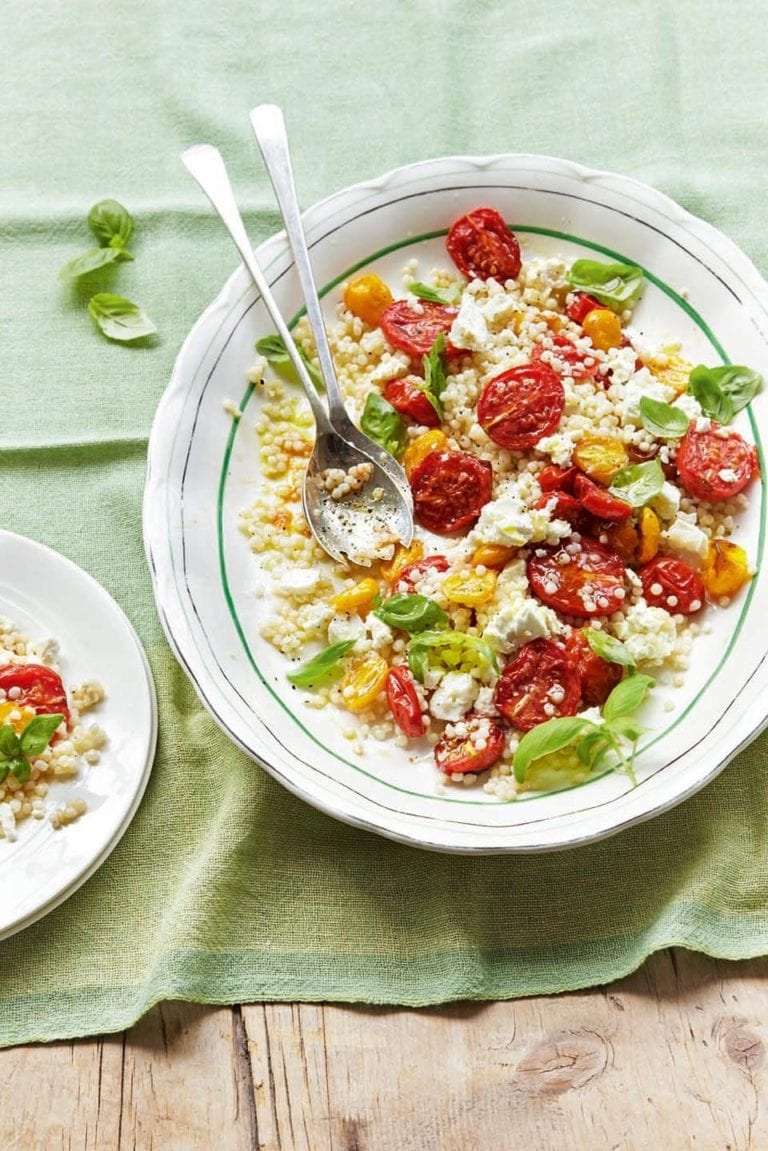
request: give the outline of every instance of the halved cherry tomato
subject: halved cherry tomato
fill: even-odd
[[[759,471],[756,449],[745,441],[738,433],[729,431],[727,436],[722,436],[717,425],[713,423],[708,429],[699,432],[692,422],[682,440],[677,451],[676,464],[680,480],[688,493],[698,499],[714,502],[728,499],[742,491]]]
[[[457,734],[450,735],[444,734],[435,746],[434,753],[436,764],[444,774],[475,774],[485,770],[493,765],[503,753],[505,740],[503,729],[494,719],[488,716],[470,713],[461,721],[466,727],[466,734],[461,736]]]
[[[622,346],[623,338],[620,317],[610,309],[603,306],[599,306],[586,315],[582,322],[584,334],[589,337],[594,347],[599,350],[605,351]]]
[[[532,362],[539,362],[545,351],[551,351],[556,361],[549,365],[560,374],[568,375],[575,380],[582,380],[594,376],[597,371],[598,363],[591,351],[580,351],[566,335],[556,334],[551,336],[545,345],[537,344],[531,355]],[[564,368],[560,369],[560,364],[565,364]]]
[[[607,536],[607,543],[627,564],[635,564],[640,542],[640,538],[638,530],[633,521],[629,519],[607,525],[603,522],[600,526]]]
[[[479,208],[458,219],[451,227],[446,240],[446,246],[449,254],[461,272],[468,278],[486,280],[493,277],[500,282],[517,278],[521,265],[520,247],[516,237],[508,228],[503,218],[496,210],[489,208]]]
[[[473,607],[488,603],[493,597],[496,588],[497,574],[495,570],[489,569],[481,573],[471,568],[469,571],[457,572],[445,579],[442,584],[442,591],[449,602]]]
[[[419,540],[415,538],[410,545],[405,547],[401,544],[397,545],[393,559],[388,563],[381,563],[380,572],[384,579],[391,584],[395,584],[405,570],[410,566],[421,560],[424,554],[424,544]]]
[[[574,628],[566,641],[566,652],[571,659],[579,677],[583,705],[591,706],[602,706],[610,693],[622,678],[623,670],[621,666],[604,659],[594,652],[582,631]]]
[[[385,686],[389,669],[385,660],[375,652],[370,652],[361,659],[352,664],[346,672],[340,682],[343,706],[352,711],[359,711],[369,706],[374,701]]]
[[[385,308],[393,302],[392,292],[383,280],[375,274],[365,274],[350,281],[344,290],[343,297],[345,306],[355,315],[371,326],[378,324]]]
[[[355,611],[366,610],[371,606],[379,591],[379,583],[374,579],[368,576],[353,586],[337,594],[331,601],[333,608],[337,611],[348,613]]]
[[[386,308],[380,317],[380,326],[389,343],[415,358],[428,354],[439,335],[449,332],[458,310],[441,304],[420,300],[419,311],[410,306],[406,300],[397,300]],[[446,354],[455,354],[457,350],[446,342]]]
[[[19,688],[19,693],[13,701],[19,708],[28,707],[32,709],[38,714],[62,714],[68,724],[70,716],[66,693],[61,677],[53,670],[45,665],[33,664],[8,664],[0,668],[0,687],[7,695],[14,688]]]
[[[384,397],[398,412],[413,419],[417,424],[429,427],[437,427],[440,423],[440,418],[435,408],[428,398],[423,386],[424,381],[420,377],[412,375],[388,381],[384,388]]]
[[[409,442],[403,455],[403,466],[409,480],[413,472],[426,457],[434,451],[443,450],[447,447],[447,437],[441,430],[435,428],[423,433]]]
[[[525,644],[512,661],[506,665],[496,686],[494,697],[495,708],[518,730],[525,732],[551,718],[576,715],[581,695],[578,675],[572,661],[562,647],[549,640],[541,638]]]
[[[495,377],[484,387],[477,404],[477,418],[487,435],[500,446],[509,450],[524,451],[535,447],[540,439],[552,433],[557,427],[565,407],[565,394],[561,380],[550,367],[542,363],[531,363],[508,370]]]
[[[473,553],[470,560],[472,566],[483,566],[487,568],[498,569],[503,568],[517,553],[517,548],[494,544],[480,544]]]
[[[551,464],[544,467],[537,477],[540,488],[543,492],[558,491],[572,492],[575,478],[579,470],[573,466],[565,468]]]
[[[630,504],[613,496],[608,492],[594,483],[586,475],[578,475],[575,480],[574,487],[574,493],[576,498],[585,510],[602,519],[619,521],[630,518],[633,514],[634,510]]]
[[[695,614],[704,606],[705,590],[704,584],[696,572],[681,560],[668,556],[659,556],[641,568],[638,573],[643,586],[643,593],[647,603],[651,606],[663,608],[672,614],[679,613],[685,615]]]
[[[615,436],[600,434],[586,434],[578,441],[573,452],[573,461],[588,477],[598,483],[609,485],[615,474],[628,464],[629,458],[624,443]]]
[[[702,579],[708,592],[714,596],[731,596],[736,594],[751,577],[747,553],[742,547],[724,539],[717,538],[710,541],[702,570]]]
[[[450,565],[448,559],[441,555],[431,555],[410,564],[402,569],[396,582],[396,590],[402,594],[412,594],[423,579],[431,572],[442,573],[448,570]]]
[[[575,322],[581,324],[588,313],[593,310],[602,306],[598,300],[591,296],[585,293],[580,292],[575,294],[574,299],[567,305],[565,310],[568,317]]]
[[[586,527],[589,519],[583,507],[575,497],[564,491],[551,491],[542,495],[534,506],[538,509],[546,507],[550,509],[550,518],[565,520],[577,531],[582,532]],[[554,503],[554,507],[550,506]]]
[[[424,719],[413,675],[405,665],[398,665],[389,670],[386,683],[386,691],[389,708],[395,721],[402,732],[410,738],[419,738],[424,734],[425,728]]]
[[[614,551],[594,540],[582,536],[578,551],[567,551],[567,544],[546,548],[536,548],[528,560],[527,571],[532,588],[540,600],[557,611],[580,618],[593,618],[608,615],[622,607],[625,599],[624,578],[625,570],[623,561]]]
[[[661,528],[659,518],[651,508],[646,506],[641,509],[639,520],[639,545],[636,557],[638,565],[645,564],[654,558],[658,552]]]
[[[478,518],[484,505],[490,501],[492,494],[492,464],[462,451],[432,452],[413,472],[410,478],[414,501],[414,513],[418,522],[428,530],[441,534],[447,534],[468,526]]]

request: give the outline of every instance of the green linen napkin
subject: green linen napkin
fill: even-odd
[[[160,696],[160,747],[146,799],[123,841],[91,881],[47,918],[0,945],[0,1045],[124,1029],[156,1001],[338,1000],[410,1004],[552,992],[608,981],[635,968],[652,950],[676,944],[729,958],[768,952],[766,742],[761,738],[704,791],[670,813],[593,846],[540,857],[466,858],[425,854],[337,823],[295,799],[230,745],[206,714],[168,650],[155,613],[142,549],[140,513],[148,428],[182,338],[235,265],[231,244],[177,159],[185,146],[205,139],[219,144],[231,165],[253,239],[262,240],[279,226],[271,194],[250,137],[246,111],[260,100],[281,102],[291,131],[301,197],[305,203],[405,162],[447,153],[543,152],[622,172],[655,185],[727,232],[764,271],[768,268],[764,182],[768,149],[768,78],[763,61],[764,13],[757,2],[731,6],[726,17],[714,0],[504,3],[490,0],[397,0],[377,7],[343,0],[244,3],[191,0],[106,6],[99,0],[6,0],[1,13],[4,74],[14,109],[4,120],[2,169],[9,189],[2,211],[2,415],[0,437],[4,525],[59,549],[98,578],[125,609],[146,645]],[[90,204],[108,195],[122,200],[136,216],[135,258],[97,283],[139,301],[158,324],[159,338],[151,347],[127,348],[106,343],[86,315],[84,288],[57,283],[58,268],[90,244],[84,221]]]

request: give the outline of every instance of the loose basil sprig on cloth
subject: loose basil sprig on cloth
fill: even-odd
[[[6,724],[0,727],[0,785],[11,772],[21,784],[30,778],[31,768],[30,759],[41,754],[48,745],[54,733],[64,719],[63,714],[36,715],[18,736],[10,725]]]
[[[367,395],[360,423],[361,430],[397,458],[404,450],[406,439],[406,424],[402,416],[380,393],[373,391]]]
[[[690,420],[682,409],[644,395],[639,401],[639,410],[644,427],[655,437],[661,439],[675,439],[684,435],[688,428]]]
[[[298,377],[294,365],[289,356],[282,337],[275,334],[260,339],[255,346],[257,353],[264,357],[279,374],[292,382],[298,382]],[[297,342],[296,346],[309,376],[318,391],[323,392],[326,388],[321,374],[311,361],[301,344]]]
[[[738,365],[728,365],[712,368],[697,364],[692,370],[689,377],[689,389],[707,417],[721,424],[729,424],[735,415],[749,404],[762,386],[762,376],[757,372],[747,367]]]
[[[591,773],[605,766],[609,759],[615,760],[611,766],[626,773],[633,784],[637,783],[634,771],[634,760],[637,742],[643,732],[633,717],[655,682],[651,677],[633,673],[623,680],[613,689],[602,708],[602,722],[597,723],[580,716],[554,718],[537,726],[523,736],[514,757],[514,772],[517,783],[524,783],[532,763],[546,756],[568,749],[575,751],[579,763]],[[627,754],[627,742],[631,746]]]
[[[655,459],[644,463],[625,467],[615,474],[609,489],[612,494],[634,507],[642,507],[662,490],[665,480],[664,472],[659,461]]]
[[[88,311],[104,335],[110,339],[124,343],[139,339],[156,333],[157,329],[151,320],[141,308],[126,298],[108,293],[100,293],[93,296],[88,303]]]
[[[134,227],[132,218],[126,209],[115,200],[108,199],[97,203],[91,209],[88,216],[88,223],[99,241],[100,247],[91,249],[64,265],[59,274],[59,279],[66,280],[78,278],[107,265],[122,260],[134,260],[134,255],[126,248]]]
[[[440,290],[419,281],[415,281],[408,286],[408,291],[415,296],[424,300],[449,306],[455,306],[460,302],[462,290],[458,285],[451,289]]]
[[[607,263],[586,259],[579,259],[574,262],[567,274],[568,283],[576,290],[587,293],[613,309],[620,312],[636,301],[643,287],[643,270],[636,266],[617,263]]]
[[[344,658],[351,651],[355,644],[356,640],[347,640],[332,644],[304,663],[295,672],[287,674],[287,679],[294,685],[304,687],[311,687],[331,679],[341,671]]]
[[[445,628],[449,627],[449,616],[434,600],[419,594],[397,594],[387,598],[375,611],[376,616],[389,626],[413,634],[420,632]]]

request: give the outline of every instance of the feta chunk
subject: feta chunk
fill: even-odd
[[[481,686],[474,702],[474,711],[479,714],[494,716],[498,714],[494,704],[494,688],[487,686]]]
[[[675,397],[676,393],[673,389],[664,384],[644,367],[632,375],[622,389],[613,384],[610,389],[610,396],[617,400],[622,422],[641,423],[639,403],[644,396],[655,400],[668,403]]]
[[[388,647],[392,644],[394,637],[392,629],[372,611],[368,615],[365,622],[365,629],[371,641],[371,646],[375,651],[379,652]]]
[[[477,351],[485,349],[489,342],[489,333],[485,318],[481,310],[471,297],[465,294],[462,300],[459,311],[450,330],[448,337],[450,343],[457,348]]]
[[[281,573],[280,579],[276,582],[275,589],[276,593],[285,596],[308,595],[316,592],[321,581],[322,574],[319,568],[311,568],[289,567]]]
[[[574,444],[570,437],[562,433],[557,433],[541,438],[536,445],[536,450],[548,454],[554,464],[560,466],[565,466],[571,462]]]
[[[484,543],[520,547],[530,541],[533,535],[534,527],[531,515],[522,502],[515,495],[505,495],[484,506],[479,519],[470,535],[473,545]]]
[[[697,569],[706,557],[709,543],[707,535],[697,526],[695,513],[679,513],[668,529],[660,536],[665,546],[664,550],[676,556]]]
[[[671,655],[675,647],[677,636],[674,620],[666,610],[640,602],[630,607],[622,621],[615,625],[617,637],[623,642],[637,663],[660,664]]]
[[[676,408],[682,410],[689,420],[694,421],[703,416],[703,412],[699,403],[694,396],[686,392],[679,396],[672,405]]]
[[[469,673],[457,672],[447,672],[441,680],[429,702],[429,711],[435,718],[450,722],[456,722],[461,719],[471,710],[480,686]]]
[[[652,508],[662,519],[667,520],[674,519],[679,510],[681,498],[681,494],[678,488],[669,481],[665,481],[661,490],[650,502]]]
[[[549,637],[562,631],[562,626],[555,612],[530,598],[514,600],[503,605],[490,619],[483,633],[483,638],[499,651],[505,653],[514,652],[532,639]]]
[[[328,645],[351,640],[357,642],[365,636],[366,629],[363,620],[356,614],[341,613],[332,617],[328,625]]]

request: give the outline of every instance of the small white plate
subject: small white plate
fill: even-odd
[[[75,822],[56,831],[48,820],[27,819],[18,824],[16,841],[0,840],[0,861],[5,879],[0,886],[0,940],[33,923],[67,898],[96,871],[119,841],[136,812],[150,774],[157,738],[157,713],[154,686],[144,652],[130,623],[110,595],[88,574],[60,554],[23,536],[0,530],[0,612],[32,640],[54,638],[60,645],[59,665],[65,685],[72,686],[90,679],[100,682],[106,693],[105,701],[82,719],[103,726],[109,739],[96,766],[84,766],[75,780],[51,784],[46,801],[56,807],[78,796],[87,802],[87,812]]]
[[[768,572],[763,565],[765,486],[755,483],[739,535],[760,571],[728,611],[707,610],[712,632],[697,638],[683,689],[657,689],[642,718],[651,730],[637,759],[638,788],[617,773],[559,793],[502,803],[478,789],[452,786],[437,794],[438,775],[429,755],[413,764],[406,753],[372,742],[364,760],[355,760],[331,714],[306,708],[285,680],[286,661],[259,637],[261,605],[253,593],[257,563],[237,525],[237,515],[258,494],[257,398],[245,383],[256,339],[272,332],[266,311],[242,268],[237,271],[195,326],[181,351],[152,428],[144,509],[145,539],[159,611],[171,644],[206,706],[232,740],[296,794],[338,818],[401,840],[440,850],[470,852],[540,851],[587,842],[659,813],[701,788],[765,725],[768,705]],[[652,339],[680,338],[687,357],[694,361],[747,363],[768,377],[768,288],[747,258],[724,236],[653,189],[631,180],[547,157],[512,155],[480,158],[455,157],[415,164],[340,192],[307,211],[305,221],[317,281],[324,286],[326,316],[333,320],[340,282],[362,268],[378,272],[402,296],[402,267],[416,256],[422,278],[435,266],[451,267],[444,246],[445,231],[458,216],[481,205],[498,209],[522,241],[524,252],[636,262],[647,271],[647,286],[634,322]],[[284,315],[295,317],[303,303],[283,233],[262,244],[257,255]],[[768,411],[766,390],[738,418],[737,428],[759,444],[758,429]],[[239,402],[245,413],[236,425],[223,409],[226,398]]]

